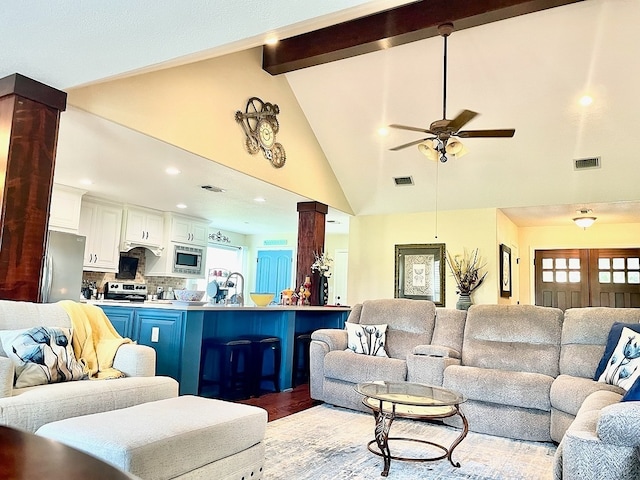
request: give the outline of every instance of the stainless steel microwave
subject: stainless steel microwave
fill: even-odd
[[[173,273],[193,275],[202,275],[204,267],[203,263],[204,251],[203,247],[194,247],[178,244],[174,244],[173,261]]]

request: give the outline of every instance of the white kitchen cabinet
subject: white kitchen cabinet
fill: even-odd
[[[162,250],[164,241],[164,218],[163,213],[153,210],[127,206],[124,210],[123,215],[123,223],[122,232],[121,251],[128,251],[138,246],[144,246],[150,249],[159,256]]]
[[[86,191],[58,184],[53,185],[50,207],[49,220],[49,229],[59,231],[78,234],[82,197]]]
[[[119,247],[122,222],[122,206],[95,201],[85,201],[82,204],[80,213],[79,234],[86,236],[84,271],[117,272],[119,264]]]
[[[199,219],[172,214],[169,217],[171,223],[170,234],[170,240],[174,242],[191,245],[206,246],[208,242],[208,226],[207,222]]]

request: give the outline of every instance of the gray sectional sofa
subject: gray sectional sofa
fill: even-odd
[[[347,351],[347,332],[340,330],[319,330],[313,333],[310,350],[311,370],[310,388],[312,398],[343,407],[367,411],[354,389],[355,383],[376,380],[404,380],[442,386],[458,391],[468,400],[460,406],[472,431],[525,440],[558,442],[554,472],[557,480],[640,479],[640,402],[620,402],[625,391],[619,387],[592,380],[604,351],[609,331],[614,322],[640,323],[640,309],[592,308],[571,309],[564,312],[558,309],[526,305],[474,305],[466,312],[437,308],[430,302],[401,299],[366,300],[352,309],[348,322],[372,325],[387,324],[387,347],[390,358],[371,357]]]

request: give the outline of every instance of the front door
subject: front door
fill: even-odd
[[[556,307],[563,310],[587,306],[632,307],[640,307],[640,249],[564,249],[562,250],[536,250],[535,255],[535,289],[536,305]]]

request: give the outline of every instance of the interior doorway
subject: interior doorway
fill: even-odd
[[[640,308],[640,248],[630,248],[628,249],[582,249],[536,250],[534,259],[535,269],[535,305],[555,307],[562,309],[596,306],[627,308]]]

